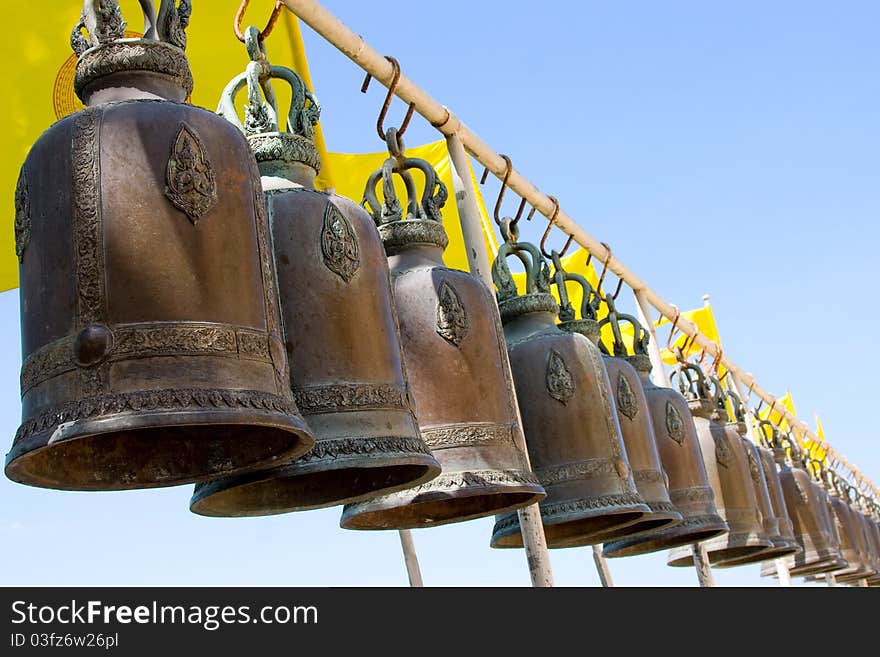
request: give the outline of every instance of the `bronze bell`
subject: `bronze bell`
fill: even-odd
[[[608,308],[608,315],[597,324],[594,317],[574,321],[574,311],[569,303],[560,304],[560,329],[580,332],[601,349],[611,385],[611,392],[627,455],[638,491],[652,511],[637,522],[615,532],[614,540],[619,540],[646,532],[670,528],[681,523],[682,515],[673,506],[670,500],[666,475],[661,464],[655,438],[654,429],[639,376],[632,364],[626,360],[627,350],[622,338],[619,324],[622,320],[631,323],[636,334],[641,331],[643,341],[647,335],[633,316],[617,313],[612,296],[605,296],[604,300]],[[613,357],[600,341],[601,328],[610,323],[613,335]],[[585,296],[600,297],[589,286],[582,291]],[[557,273],[562,271],[561,262],[554,252]],[[564,291],[564,283],[558,290]],[[588,302],[585,308],[592,309]]]
[[[70,41],[78,57],[74,85],[86,108],[52,125],[35,143],[21,169],[16,196],[15,238],[19,258],[22,338],[22,421],[6,461],[6,475],[14,481],[41,487],[75,490],[116,490],[178,485],[278,462],[305,453],[314,442],[287,388],[288,362],[283,347],[266,213],[255,165],[242,135],[212,112],[183,102],[194,86],[185,50],[189,12],[179,13],[173,1],[162,1],[162,23],[143,39],[124,39],[124,22],[116,0],[105,0],[99,7],[89,0]]]
[[[683,363],[674,374],[680,377],[680,386],[690,394],[689,404],[693,412],[703,458],[715,496],[719,512],[729,526],[729,532],[704,542],[710,564],[722,566],[725,561],[734,561],[738,565],[763,559],[759,556],[774,545],[764,536],[763,520],[756,497],[747,453],[736,430],[727,425],[726,395],[717,378],[712,380],[713,394],[709,384],[699,377],[694,382],[691,373],[700,369]],[[689,546],[672,550],[666,563],[671,566],[693,566],[693,549]],[[683,387],[686,379],[689,386]]]
[[[406,364],[422,436],[442,467],[442,475],[422,485],[344,506],[340,525],[346,529],[416,528],[458,522],[514,510],[541,501],[546,493],[528,467],[518,446],[523,444],[499,313],[491,291],[478,278],[443,265],[443,253],[448,243],[440,211],[447,197],[447,189],[427,160],[403,157],[404,147],[395,128],[389,128],[386,140],[393,155],[367,181],[363,204],[370,209],[384,243],[390,267]],[[391,178],[395,174],[402,177],[409,195],[406,214],[395,193]],[[419,203],[411,172],[415,168],[426,184]],[[375,189],[382,181],[384,200],[380,203]]]
[[[730,567],[780,558],[800,552],[801,549],[793,539],[789,541],[783,535],[783,529],[770,492],[772,479],[775,474],[775,464],[773,471],[768,474],[759,447],[746,437],[747,431],[744,408],[742,402],[736,393],[729,391],[727,394],[730,401],[735,421],[727,424],[739,434],[743,448],[747,454],[750,474],[763,523],[763,537],[770,541],[771,546],[764,551],[748,557],[744,560],[736,558],[717,562],[717,567]],[[772,454],[768,453],[768,457],[773,465]]]
[[[867,582],[869,586],[880,586],[880,507],[873,500],[869,505],[863,496],[862,500],[864,511],[863,517],[865,518],[868,538],[869,548],[877,574],[869,577]]]
[[[861,529],[864,548],[866,566],[870,569],[871,573],[865,576],[866,582],[869,586],[871,581],[876,578],[880,578],[880,561],[878,561],[878,553],[873,538],[873,532],[870,519],[866,515],[863,507],[857,503],[853,510]]]
[[[502,230],[506,240],[499,250],[492,268],[510,361],[532,467],[548,495],[539,505],[548,548],[560,548],[594,544],[617,529],[636,522],[651,512],[636,488],[612,401],[607,373],[599,348],[581,334],[560,330],[555,324],[558,305],[550,293],[549,266],[535,245],[516,242],[507,221]],[[497,516],[490,545],[494,547],[523,547],[519,520],[515,512]],[[514,254],[526,268],[526,294],[519,296],[505,258]],[[558,288],[563,295],[564,283]]]
[[[803,551],[794,534],[793,526],[786,506],[779,473],[777,463],[784,461],[784,451],[779,441],[776,427],[766,420],[758,420],[758,436],[760,443],[757,447],[769,492],[773,516],[777,522],[779,530],[778,538],[773,539],[774,544],[777,548],[784,544],[792,548],[791,554],[798,554]],[[764,427],[768,427],[771,432],[769,436],[764,432]]]
[[[831,470],[825,470],[824,475],[830,499],[833,516],[840,540],[840,547],[843,558],[847,561],[848,565],[844,568],[831,572],[840,583],[847,583],[867,578],[875,573],[869,562],[866,542],[861,523],[858,518],[855,510],[851,509],[848,486],[837,473]]]
[[[327,507],[423,483],[438,475],[440,468],[419,433],[404,365],[388,266],[382,243],[371,217],[353,201],[338,195],[316,191],[312,186],[320,164],[313,132],[321,108],[298,76],[288,68],[271,66],[271,76],[291,84],[291,108],[285,133],[279,130],[273,92],[265,95],[273,101],[262,102],[259,62],[250,62],[248,70],[231,81],[224,92],[219,112],[241,128],[234,104],[235,95],[247,85],[250,103],[243,128],[260,168],[269,210],[287,352],[293,364],[289,385],[317,440],[314,450],[292,463],[240,477],[219,479],[196,487],[190,506],[195,513],[212,516],[256,516]],[[251,53],[259,51],[257,28],[249,28],[245,36]]]
[[[639,555],[696,543],[716,537],[728,531],[728,525],[718,514],[715,504],[715,495],[710,485],[692,415],[687,400],[678,392],[670,388],[656,386],[650,379],[651,363],[647,353],[648,334],[637,328],[634,334],[634,355],[627,357],[639,373],[655,432],[656,444],[664,470],[667,476],[670,500],[683,517],[682,523],[670,528],[665,528],[639,535],[605,543],[603,553],[608,558]],[[703,372],[696,370],[700,378]]]
[[[787,557],[785,561],[791,575],[804,576],[824,573],[847,565],[840,556],[831,533],[827,502],[821,491],[812,481],[807,471],[803,453],[794,438],[786,435],[779,440],[785,451],[775,450],[783,494],[796,539],[803,550],[800,554]],[[760,572],[762,576],[775,574],[775,568],[770,568],[770,564],[765,564]]]

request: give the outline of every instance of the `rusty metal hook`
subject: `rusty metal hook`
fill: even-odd
[[[718,345],[718,350],[714,356],[712,363],[710,367],[710,376],[713,376],[717,374],[718,368],[720,361],[723,356],[723,347],[720,345]]]
[[[277,0],[272,13],[265,27],[259,34],[259,41],[262,42],[269,37],[275,26],[283,8],[284,4],[281,0]],[[245,36],[242,27],[244,15],[251,0],[242,0],[234,18],[233,30],[236,37],[243,43],[245,42]]]
[[[509,156],[505,154],[499,154],[506,164],[505,172],[502,179],[501,186],[494,208],[493,213],[494,219],[497,225],[502,226],[502,221],[499,215],[502,201],[506,190],[508,186],[508,181],[512,171],[512,162]],[[511,228],[515,228],[523,213],[526,203],[526,199],[522,197],[520,205],[516,214],[509,224]],[[480,184],[485,184],[489,170],[487,166],[484,170],[480,180]]]
[[[380,139],[385,140],[387,134],[383,124],[393,97],[398,85],[401,74],[401,68],[399,62],[393,57],[385,55],[385,58],[391,63],[393,71],[391,82],[389,84],[387,93],[377,121],[377,129]],[[397,130],[398,137],[402,137],[407,128],[414,113],[415,103],[411,102],[408,106],[407,112],[401,125]],[[361,92],[366,93],[373,75],[368,72],[361,87]]]
[[[681,316],[679,309],[675,306],[673,306],[675,309],[675,315],[673,319],[672,324],[667,340],[667,344],[666,346],[667,350],[672,351],[672,345],[671,347],[672,337],[676,331],[678,322]]]
[[[560,210],[560,205],[557,198],[552,195],[548,195],[548,196],[554,204],[554,209],[547,226],[540,241],[540,249],[542,254],[546,257],[550,258],[553,256],[545,250],[545,243],[553,226],[554,226]],[[570,234],[562,250],[563,251],[556,253],[560,258],[565,255],[571,245],[574,237]]]
[[[606,249],[607,253],[605,260],[603,264],[603,269],[599,278],[596,287],[597,291],[601,296],[602,290],[602,284],[608,269],[608,265],[612,256],[612,252],[611,248],[608,244],[604,242],[599,243]]]

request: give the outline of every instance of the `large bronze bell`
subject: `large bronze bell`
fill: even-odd
[[[608,314],[601,322],[592,322],[596,329],[582,334],[590,339],[602,350],[611,385],[612,399],[615,406],[628,458],[639,493],[651,509],[651,513],[621,531],[615,532],[614,540],[620,540],[649,531],[657,531],[674,527],[682,522],[682,514],[675,509],[670,500],[666,473],[663,469],[656,444],[654,428],[644,391],[637,371],[627,359],[627,350],[622,338],[619,322],[630,322],[635,334],[645,341],[647,334],[635,318],[617,311],[612,297],[605,295],[604,300],[608,308]],[[601,329],[606,324],[610,325],[613,335],[612,356],[600,341]],[[574,330],[583,331],[586,321],[574,322]],[[559,327],[568,331],[568,322],[562,321]],[[557,262],[557,270],[562,268]],[[585,295],[592,290],[584,290]]]
[[[293,364],[289,385],[318,442],[312,451],[295,462],[244,476],[220,479],[197,486],[191,501],[191,511],[208,516],[260,516],[336,505],[423,483],[439,474],[439,465],[420,436],[404,365],[387,261],[379,234],[369,214],[348,198],[314,190],[313,183],[320,164],[312,130],[319,117],[319,105],[294,71],[272,65],[270,74],[289,83],[293,92],[286,132],[279,131],[277,107],[260,97],[259,62],[254,62],[225,89],[219,112],[241,127],[233,102],[237,92],[247,86],[250,103],[243,128],[259,165],[269,210],[287,352]],[[259,51],[257,30],[250,27],[245,35],[251,52]]]
[[[840,583],[854,582],[876,574],[871,566],[867,552],[867,545],[862,526],[854,509],[850,506],[849,487],[836,472],[826,469],[824,473],[831,504],[833,517],[840,539],[840,547],[843,558],[847,561],[847,567],[831,572]]]
[[[771,547],[754,555],[720,561],[716,565],[720,567],[730,567],[785,557],[800,552],[801,549],[794,540],[789,541],[783,535],[783,529],[780,525],[780,519],[775,509],[770,490],[771,486],[761,453],[757,445],[747,438],[744,407],[737,394],[731,391],[727,393],[735,420],[727,425],[738,433],[743,447],[747,455],[751,478],[763,523],[763,537],[770,541]],[[775,467],[770,476],[775,475]],[[772,454],[767,455],[772,459]]]
[[[719,512],[729,526],[729,532],[704,542],[710,564],[724,566],[726,561],[734,561],[737,565],[762,560],[760,555],[774,546],[764,533],[763,520],[755,494],[748,454],[737,431],[727,425],[726,395],[717,378],[712,380],[713,393],[709,385],[699,383],[702,379],[693,380],[691,373],[700,369],[682,364],[675,374],[681,377],[680,383],[688,382],[686,389],[690,396],[689,404],[693,412],[703,458],[715,496]],[[693,547],[680,547],[671,551],[667,563],[671,566],[693,566]]]
[[[683,522],[673,527],[656,530],[636,536],[605,543],[603,552],[606,557],[634,556],[701,542],[718,536],[728,531],[728,525],[718,514],[715,504],[715,495],[710,485],[691,411],[687,400],[678,392],[670,388],[657,386],[650,380],[651,364],[647,351],[649,335],[636,327],[634,343],[634,355],[627,357],[639,373],[655,432],[656,444],[663,468],[667,476],[670,500],[683,517]],[[702,372],[697,369],[697,376],[702,378]]]
[[[778,538],[773,539],[774,545],[779,548],[781,544],[787,544],[792,550],[791,554],[797,554],[803,551],[794,534],[792,523],[786,506],[779,473],[777,463],[784,461],[784,451],[779,441],[776,427],[766,420],[759,420],[758,425],[758,435],[760,443],[757,447],[770,496],[773,517],[776,519],[779,531]],[[764,430],[765,425],[771,432],[769,436]]]
[[[417,528],[467,520],[510,511],[543,500],[545,492],[526,464],[518,445],[523,443],[499,313],[491,291],[475,276],[443,265],[443,253],[448,243],[440,211],[447,197],[446,188],[428,161],[403,157],[404,149],[395,128],[389,128],[386,140],[393,155],[367,182],[363,203],[371,210],[388,255],[406,364],[422,436],[441,465],[442,475],[422,485],[344,506],[340,525],[347,529]],[[392,175],[400,175],[409,193],[406,216],[392,184]],[[412,170],[420,171],[426,185],[419,203]],[[375,187],[382,182],[384,199],[380,204]]]
[[[803,453],[794,438],[786,436],[779,440],[785,451],[775,450],[783,494],[796,539],[803,549],[801,553],[786,558],[785,562],[791,575],[802,576],[820,574],[847,566],[841,557],[831,532],[828,504],[822,490],[815,485],[807,471],[807,464]],[[765,563],[761,571],[762,576],[775,575],[776,569]]]
[[[288,363],[283,346],[267,219],[257,170],[242,134],[213,113],[183,102],[194,86],[185,52],[188,11],[179,13],[173,1],[163,0],[159,14],[163,20],[143,39],[123,39],[125,23],[115,0],[100,3],[88,1],[70,42],[78,56],[74,86],[86,108],[54,124],[35,143],[22,167],[16,194],[15,239],[19,259],[22,338],[22,421],[6,461],[6,475],[14,481],[41,487],[77,490],[116,490],[178,485],[279,462],[306,452],[314,442],[287,388]]]
[[[869,504],[863,496],[862,500],[863,508],[863,516],[866,522],[869,548],[877,574],[869,577],[867,582],[869,586],[880,586],[880,507],[873,501]]]
[[[555,324],[558,306],[550,292],[549,266],[535,245],[513,240],[505,223],[505,243],[500,247],[492,268],[504,331],[532,467],[548,494],[540,505],[547,545],[551,548],[575,547],[600,542],[601,537],[640,519],[651,512],[636,488],[612,401],[607,372],[599,348],[581,334],[559,329]],[[508,513],[497,517],[491,541],[491,547],[523,547],[517,513]],[[526,289],[523,295],[518,294],[506,260],[509,255],[515,255],[526,268]]]

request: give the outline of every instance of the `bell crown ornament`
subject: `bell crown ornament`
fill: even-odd
[[[321,108],[316,97],[297,73],[286,67],[272,65],[268,62],[265,43],[256,27],[250,26],[244,32],[245,45],[250,59],[245,71],[233,78],[224,88],[216,113],[239,128],[246,136],[264,179],[264,189],[272,189],[275,179],[301,181],[310,186],[321,169],[321,162],[315,141],[315,127],[320,120]],[[290,87],[290,104],[286,116],[280,113],[277,96],[271,80],[280,80]],[[248,101],[242,121],[234,103],[238,94],[246,88]]]
[[[250,63],[225,88],[217,112],[246,136],[262,174],[261,180],[269,212],[286,348],[292,363],[288,384],[317,441],[315,447],[302,458],[240,477],[222,478],[196,486],[189,508],[200,515],[231,517],[259,516],[331,507],[423,484],[439,475],[440,467],[420,433],[403,351],[388,263],[379,234],[369,214],[351,199],[312,188],[320,165],[313,133],[321,112],[317,100],[294,70],[269,64],[258,30],[250,26],[243,32]],[[291,87],[291,106],[282,123],[272,81],[277,79]],[[243,122],[236,113],[235,98],[246,86],[248,101]]]
[[[21,170],[17,249],[20,260],[22,341],[22,422],[7,458],[6,473],[13,480],[41,487],[83,490],[113,490],[176,485],[252,469],[304,453],[314,442],[285,384],[289,365],[283,347],[266,217],[258,175],[242,135],[213,113],[183,102],[193,85],[185,50],[190,2],[141,3],[148,26],[146,37],[128,40],[117,1],[87,1],[70,41],[78,57],[74,88],[87,107],[53,124],[34,144]]]
[[[425,159],[408,157],[398,130],[390,127],[385,134],[390,157],[366,181],[362,204],[370,212],[384,243],[390,266],[405,357],[422,434],[443,469],[439,477],[416,487],[345,506],[340,525],[348,529],[398,529],[434,526],[512,511],[543,499],[545,493],[520,450],[523,440],[499,314],[491,291],[481,281],[466,272],[446,267],[442,255],[448,243],[440,212],[449,194],[435,169]],[[403,204],[394,186],[394,179],[402,180],[407,202]],[[420,191],[412,172],[425,182]],[[377,190],[381,184],[383,198],[380,203]]]

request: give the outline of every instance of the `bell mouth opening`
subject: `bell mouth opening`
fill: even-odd
[[[311,448],[314,441],[304,429],[285,426],[279,421],[279,426],[255,426],[251,424],[192,424],[131,428],[121,427],[99,433],[86,434],[33,448],[26,452],[10,453],[5,470],[7,477],[16,482],[43,488],[85,491],[106,491],[157,488],[198,482],[267,465],[301,455]]]
[[[771,547],[768,541],[761,541],[760,544],[749,546],[740,546],[716,549],[708,552],[709,561],[712,566],[717,566],[722,567],[722,563],[736,560],[740,560],[742,564],[753,562],[754,558],[768,550]],[[680,556],[671,556],[667,563],[668,566],[675,567],[693,567],[694,563],[694,557],[691,550],[687,550],[687,553]]]
[[[646,515],[632,523],[615,527],[605,532],[601,532],[596,535],[593,543],[606,542],[628,538],[632,538],[646,534],[655,531],[670,528],[681,523],[681,516],[662,513],[652,513]]]
[[[797,548],[788,544],[782,545],[775,545],[757,553],[740,558],[732,558],[721,561],[711,562],[714,567],[721,568],[736,567],[761,562],[774,560],[791,556],[797,553]]]
[[[686,520],[680,524],[668,529],[661,529],[654,532],[644,533],[637,536],[606,543],[602,552],[609,558],[634,556],[676,548],[707,540],[721,535],[728,530],[725,526],[695,528]]]
[[[293,464],[240,477],[211,481],[197,486],[190,503],[190,510],[199,515],[214,517],[257,517],[324,508],[366,499],[423,483],[436,477],[441,469],[433,457],[422,453],[394,458],[377,458],[375,464],[368,467],[330,463],[319,460],[311,463]]]
[[[846,562],[839,559],[828,559],[820,561],[814,563],[791,567],[789,571],[792,576],[806,576],[823,574],[832,572],[846,566]]]
[[[545,537],[548,548],[559,548],[580,547],[603,542],[602,537],[608,535],[612,530],[636,523],[646,515],[645,511],[637,508],[609,513],[600,509],[595,512],[604,514],[568,520],[559,517],[554,523],[552,518],[544,516],[543,521]],[[492,548],[523,548],[523,542],[520,525],[517,517],[513,515],[512,522],[504,522],[507,518],[498,521],[490,543]],[[506,526],[497,528],[503,521]]]
[[[517,490],[506,487],[488,491],[484,488],[471,491],[428,491],[411,497],[405,496],[400,506],[376,504],[373,509],[369,502],[362,506],[356,505],[344,508],[340,524],[341,528],[357,530],[416,529],[466,521],[515,510],[540,501],[545,495],[541,486],[522,486]]]

